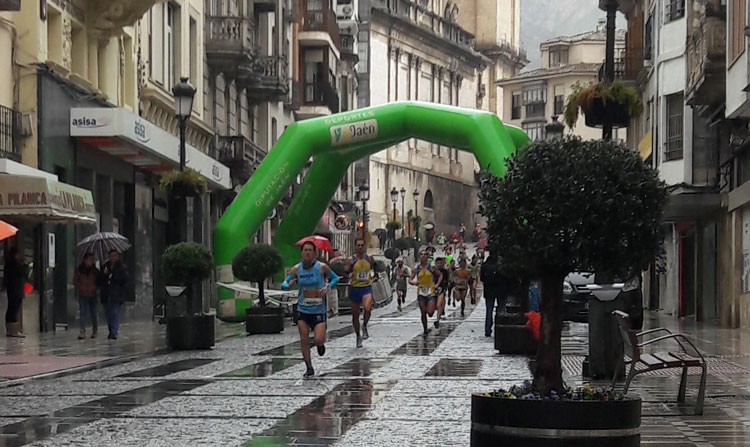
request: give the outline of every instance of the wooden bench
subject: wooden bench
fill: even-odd
[[[617,320],[619,329],[622,336],[625,356],[621,359],[612,381],[612,387],[614,391],[617,380],[617,373],[626,365],[630,365],[625,382],[623,393],[627,393],[630,383],[636,375],[651,371],[670,368],[682,368],[681,380],[677,399],[678,403],[684,403],[688,373],[688,367],[700,367],[702,371],[695,412],[696,415],[702,415],[705,393],[707,369],[707,364],[705,359],[692,342],[684,334],[674,333],[665,328],[656,328],[638,333],[632,329],[629,314],[618,310],[613,313]],[[642,352],[643,347],[655,344],[666,340],[674,340],[679,347],[679,351],[675,349],[646,353]],[[643,335],[665,333],[667,334],[643,341]],[[690,347],[690,353],[686,347]]]

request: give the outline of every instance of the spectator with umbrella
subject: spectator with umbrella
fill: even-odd
[[[23,258],[17,247],[13,246],[8,252],[4,266],[4,277],[8,301],[8,305],[5,317],[6,329],[6,335],[10,337],[23,338],[24,336],[20,334],[19,311],[21,307],[25,293],[24,288],[28,275],[29,270],[27,265],[23,262]]]
[[[86,253],[92,253],[96,261],[103,263],[109,259],[108,254],[112,249],[118,253],[122,253],[129,249],[131,245],[126,237],[114,232],[100,232],[87,237],[80,241],[74,249],[74,253],[79,261],[82,261]]]
[[[120,309],[125,297],[125,290],[128,279],[128,274],[126,266],[119,259],[119,252],[115,249],[110,249],[108,253],[109,260],[103,265],[100,277],[101,297],[105,310],[109,332],[108,339],[116,340],[118,334]]]

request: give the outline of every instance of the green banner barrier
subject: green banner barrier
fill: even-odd
[[[495,115],[487,112],[428,103],[410,102],[399,102],[293,123],[283,134],[218,222],[214,231],[214,255],[217,265],[219,281],[229,283],[235,281],[230,268],[232,259],[248,242],[276,205],[309,159],[313,156],[313,161],[304,180],[274,237],[274,245],[280,250],[288,267],[299,260],[299,249],[293,245],[303,237],[311,234],[351,163],[387,148],[406,139],[413,138],[472,152],[482,168],[500,175],[504,175],[506,158],[529,143],[528,137],[518,128],[504,125]],[[220,287],[218,312],[221,319],[227,321],[242,321],[252,300],[235,298],[233,291]]]

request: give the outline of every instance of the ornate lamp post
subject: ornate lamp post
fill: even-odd
[[[172,92],[174,97],[176,117],[179,121],[180,139],[180,171],[183,171],[185,167],[186,151],[186,130],[187,124],[192,112],[194,97],[196,93],[196,89],[193,85],[189,83],[187,77],[181,77],[181,81],[173,87]]]
[[[396,205],[398,200],[399,193],[394,186],[390,192],[390,196],[393,206],[393,221],[395,222],[397,219],[396,209]]]
[[[419,240],[418,227],[418,201],[420,194],[420,193],[416,187],[413,193],[413,197],[415,205],[415,216],[414,235],[417,240]]]
[[[403,186],[400,190],[401,201],[402,209],[402,213],[401,218],[402,228],[405,228],[405,221],[404,202],[406,191],[404,187]],[[402,237],[403,235],[403,229],[402,231]]]

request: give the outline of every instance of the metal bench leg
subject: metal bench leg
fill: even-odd
[[[701,365],[702,369],[702,372],[699,389],[696,409],[695,414],[698,415],[703,415],[703,409],[705,393],[707,374],[707,365],[705,362]]]
[[[631,382],[637,374],[634,367],[635,366],[635,362],[631,363],[631,364],[627,379],[626,379],[623,391],[623,395],[627,394],[629,387]]]
[[[624,364],[624,360],[625,359],[621,358],[618,361],[617,366],[613,375],[613,377],[611,385],[611,389],[614,393],[615,390],[618,376],[618,373],[623,366]]]
[[[677,400],[678,403],[684,403],[685,401],[686,387],[688,375],[688,367],[683,367],[678,395]]]

